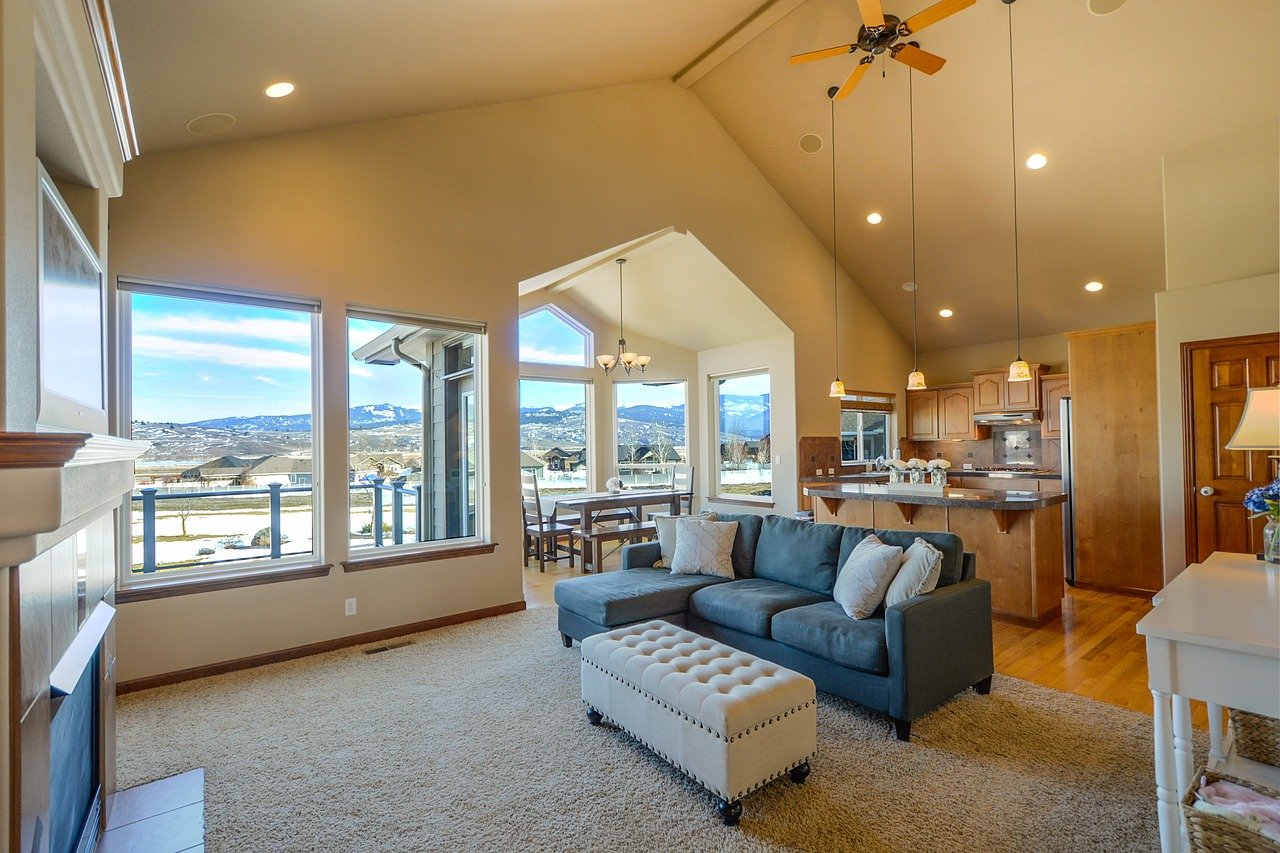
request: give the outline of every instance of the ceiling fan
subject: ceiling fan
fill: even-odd
[[[918,42],[900,41],[973,5],[977,0],[942,0],[904,20],[884,13],[881,0],[856,0],[863,22],[855,42],[790,56],[789,63],[793,65],[854,52],[861,50],[867,53],[840,86],[834,98],[838,100],[847,97],[857,85],[877,56],[888,53],[890,57],[930,76],[943,68],[946,59],[920,49]]]

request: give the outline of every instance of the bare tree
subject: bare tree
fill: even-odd
[[[763,464],[771,464],[771,440],[769,435],[765,435],[761,439],[758,446],[757,461]]]
[[[178,517],[180,522],[181,535],[185,537],[189,534],[187,526],[188,518],[195,505],[196,499],[191,497],[187,497],[178,500],[170,501],[175,513]]]
[[[674,442],[664,426],[658,425],[653,428],[650,440],[650,446],[656,462],[660,465],[665,464],[674,448]]]

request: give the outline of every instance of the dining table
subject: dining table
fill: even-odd
[[[551,525],[561,521],[561,517],[575,515],[583,543],[590,541],[593,525],[598,521],[601,514],[622,510],[626,510],[637,524],[642,522],[645,507],[666,506],[672,515],[680,515],[682,501],[692,495],[691,491],[666,488],[625,489],[620,492],[581,492],[561,495],[539,496],[543,512]],[[583,571],[600,568],[594,564],[600,560],[589,560],[584,546]]]

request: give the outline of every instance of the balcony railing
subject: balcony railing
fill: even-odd
[[[292,555],[283,552],[284,538],[282,531],[282,495],[294,493],[311,494],[313,486],[287,486],[277,483],[263,488],[239,488],[231,490],[162,492],[154,487],[142,487],[130,499],[140,506],[142,526],[142,573],[155,573],[159,567],[156,555],[157,532],[156,528],[157,510],[164,502],[266,496],[268,509],[269,551],[268,558],[273,560]],[[389,483],[383,478],[374,478],[370,481],[349,484],[350,492],[370,490],[372,507],[371,532],[374,548],[386,545],[387,532],[384,528],[387,505],[386,496],[390,495],[390,536],[392,545],[405,544],[407,533],[411,542],[425,542],[425,508],[423,498],[423,484],[410,484],[399,481]],[[256,554],[252,557],[165,563],[164,569],[177,569],[263,558]],[[405,526],[406,497],[413,500],[414,525],[408,532]]]

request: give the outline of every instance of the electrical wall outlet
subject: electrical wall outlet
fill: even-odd
[[[345,601],[344,615],[349,616],[354,616],[357,612],[357,598],[348,598]]]
[[[827,474],[830,475],[834,475],[835,473],[835,469],[833,468],[828,468],[827,470]]]

